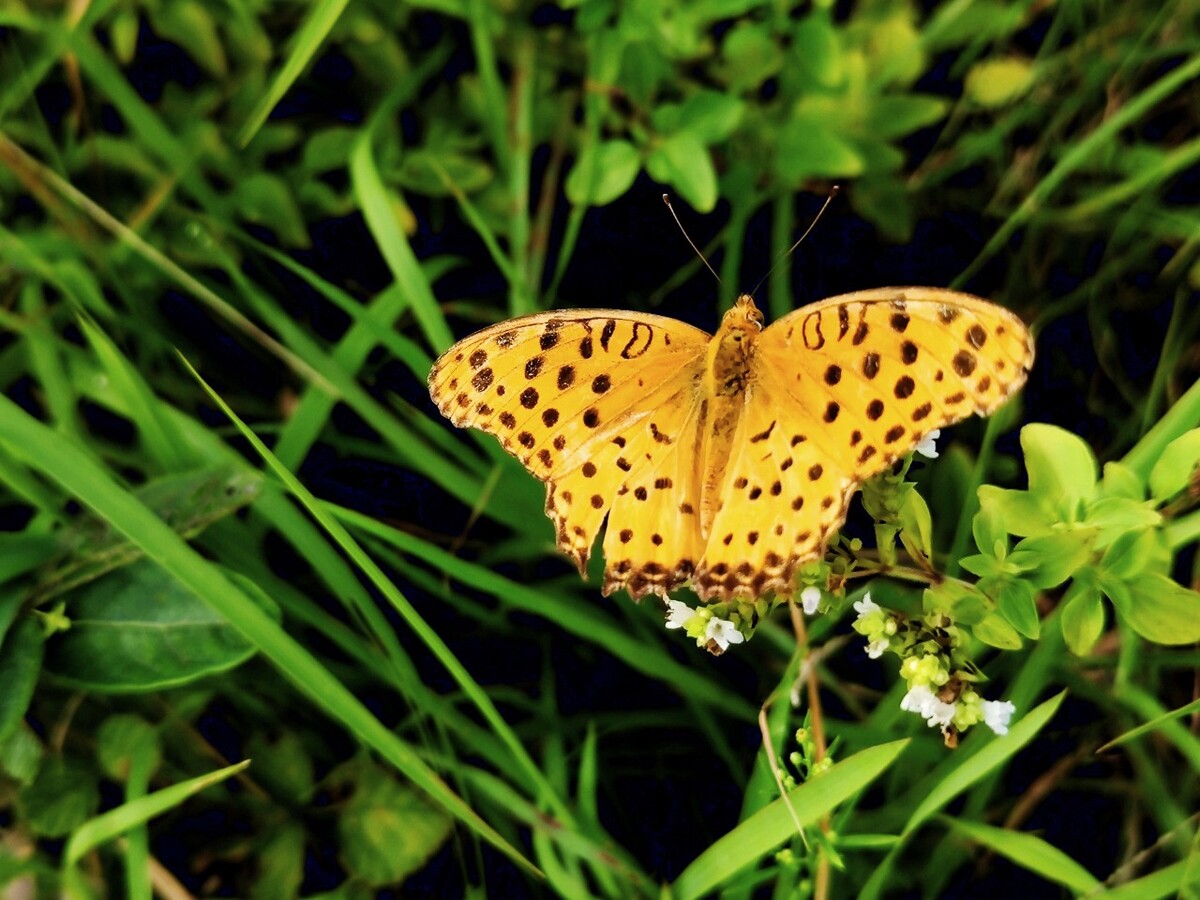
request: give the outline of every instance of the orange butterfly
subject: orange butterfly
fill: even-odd
[[[1023,385],[1033,359],[1033,341],[1023,322],[1007,310],[964,293],[911,286],[844,294],[794,311],[764,330],[762,316],[749,294],[740,296],[713,336],[672,318],[603,309],[548,312],[499,323],[459,342],[437,360],[428,379],[432,399],[454,424],[493,433],[548,488],[546,511],[556,527],[557,543],[583,573],[595,538],[606,518],[604,594],[624,587],[635,598],[689,584],[704,601],[791,592],[796,566],[823,556],[827,542],[844,521],[849,500],[862,483],[914,449],[927,433],[973,414],[989,415]]]

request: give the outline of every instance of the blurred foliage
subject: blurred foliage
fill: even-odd
[[[1000,878],[1018,889],[1085,894],[1110,886],[1144,897],[1193,890],[1199,747],[1187,702],[1194,698],[1200,400],[1199,8],[1186,2],[1107,4],[1092,0],[815,3],[456,0],[219,3],[214,0],[9,1],[0,7],[0,370],[0,883],[37,894],[146,897],[159,893],[364,897],[401,881],[413,895],[722,896],[936,896]],[[977,640],[961,645],[1019,710],[1006,738],[972,735],[956,753],[900,708],[904,679],[866,661],[843,615],[864,586],[835,552],[841,598],[797,634],[780,615],[716,665],[682,649],[651,603],[605,602],[555,562],[539,486],[491,444],[450,435],[423,394],[429,364],[463,325],[549,308],[610,210],[652,183],[721,223],[705,248],[721,273],[720,306],[743,284],[747,235],[766,235],[772,259],[795,240],[799,196],[835,182],[847,198],[825,237],[885,258],[889,242],[914,242],[927,283],[966,285],[1014,308],[1039,332],[1039,357],[1023,407],[961,434],[934,466],[876,496],[880,559],[927,561],[947,577],[925,588],[878,578],[870,590],[888,609],[953,609]],[[773,318],[794,307],[786,260],[765,287]],[[694,261],[645,275],[665,294],[698,270]],[[1103,757],[1097,746],[1141,727]]]

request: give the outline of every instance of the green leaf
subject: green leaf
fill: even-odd
[[[829,127],[824,117],[815,111],[798,110],[780,129],[777,138],[774,163],[775,172],[784,184],[797,185],[812,177],[852,177],[862,174],[865,168],[862,158],[853,145]]]
[[[1021,444],[1024,451],[1029,485],[1029,493],[1042,502],[1051,501],[1057,509],[1071,510],[1080,501],[1090,499],[1095,492],[1097,477],[1097,462],[1090,448],[1082,438],[1055,426],[1035,423],[1026,426],[1021,433]]]
[[[42,629],[32,617],[22,618],[5,636],[0,646],[0,743],[4,742],[20,725],[27,710],[42,671],[45,638]]]
[[[906,136],[912,132],[942,119],[946,114],[949,104],[941,98],[924,95],[910,94],[906,95],[882,95],[871,97],[866,108],[864,125],[866,132],[875,138],[890,140]]]
[[[1131,530],[1140,530],[1157,526],[1163,523],[1162,516],[1152,508],[1152,501],[1137,501],[1119,497],[1103,497],[1089,504],[1084,513],[1083,522],[1101,530],[1097,540],[1097,549],[1102,548],[1120,535]]]
[[[97,809],[100,799],[96,776],[79,760],[73,758],[53,757],[43,765],[33,783],[20,792],[20,804],[25,823],[39,836],[50,838],[64,837],[85,822]]]
[[[590,168],[593,175],[592,183],[587,185],[585,175],[589,168],[579,162],[573,167],[566,178],[565,189],[568,199],[574,204],[581,206],[603,206],[624,195],[633,183],[641,167],[640,157],[635,147],[627,141],[614,140],[599,144],[591,151],[596,155]]]
[[[647,172],[658,182],[671,185],[699,212],[710,212],[715,205],[717,197],[717,184],[716,173],[708,150],[695,135],[688,131],[679,131],[663,140],[651,153],[646,163]]]
[[[1010,563],[1021,568],[1024,577],[1033,587],[1043,589],[1055,587],[1064,582],[1089,561],[1098,533],[1095,529],[1077,528],[1073,530],[1024,539],[1017,544],[1008,558]]]
[[[373,886],[398,883],[419,869],[448,838],[452,829],[452,820],[427,802],[418,792],[397,782],[373,766],[368,766],[349,803],[338,816],[340,856],[349,873]]]
[[[1087,654],[1104,630],[1106,615],[1100,592],[1091,579],[1075,578],[1062,597],[1061,625],[1065,641],[1071,652],[1079,656]]]
[[[1187,487],[1200,463],[1200,429],[1192,429],[1169,443],[1163,451],[1150,473],[1149,482],[1151,495],[1160,502],[1167,500]]]
[[[69,595],[68,612],[73,627],[53,637],[47,647],[46,669],[56,677],[76,687],[108,692],[141,692],[178,686],[235,667],[255,654],[256,648],[221,615],[152,562],[142,561],[115,571]],[[277,607],[246,579],[227,573],[276,620],[280,617]]]
[[[899,521],[905,536],[910,540],[914,541],[921,551],[927,557],[931,557],[933,552],[932,541],[932,524],[930,512],[927,503],[917,490],[910,490],[905,493],[899,513]]]
[[[1122,581],[1129,581],[1146,571],[1166,571],[1170,562],[1170,553],[1164,545],[1161,532],[1146,530],[1126,532],[1109,545],[1101,560],[1100,569],[1109,576]]]
[[[249,222],[272,229],[281,240],[292,246],[307,247],[309,240],[304,219],[288,185],[282,178],[265,172],[255,172],[241,179],[234,197],[235,206],[240,214]]]
[[[6,740],[0,741],[0,772],[24,787],[32,784],[39,770],[44,754],[44,749],[32,730],[27,727],[19,727],[12,732]]]
[[[1015,57],[986,59],[975,64],[968,72],[964,81],[964,97],[976,105],[988,108],[998,108],[1016,101],[1026,93],[1034,82],[1035,74],[1032,65],[1026,60]]]
[[[998,526],[1010,534],[1021,536],[1033,536],[1049,534],[1057,519],[1048,512],[1046,505],[1030,492],[1000,488],[990,485],[983,485],[977,490],[981,509],[994,517]]]
[[[157,729],[141,717],[131,713],[109,715],[101,724],[96,734],[97,756],[101,768],[107,776],[121,783],[128,779],[134,756],[138,754],[151,753],[153,757],[145,768],[146,773],[151,775],[157,770],[161,755],[161,747]]]
[[[990,555],[976,554],[961,558],[959,564],[964,570],[982,578],[1003,576],[1012,573],[1012,567],[1006,562],[1001,561]]]
[[[678,900],[710,896],[716,888],[796,834],[796,825],[782,797],[757,812],[715,841],[682,872],[670,888],[670,896]],[[788,799],[802,827],[809,827],[849,798],[863,789],[892,765],[909,741],[903,740],[872,747],[844,760],[790,792]]]
[[[923,609],[926,613],[941,612],[949,615],[960,624],[969,626],[981,622],[989,613],[991,606],[989,599],[975,586],[951,579],[946,579],[925,589],[922,596]]]
[[[885,237],[897,243],[905,243],[911,240],[914,224],[914,208],[911,195],[904,183],[889,171],[888,167],[881,165],[872,158],[875,144],[859,141],[852,143],[864,159],[864,175],[860,177],[849,197],[853,209],[878,228]]]
[[[986,509],[982,508],[977,512],[972,521],[972,534],[980,553],[1005,558],[996,552],[998,547],[1002,547],[1007,555],[1007,539],[1008,533],[1004,526],[1001,514],[994,505]]]
[[[767,27],[760,23],[744,21],[734,26],[727,35],[721,47],[722,62],[718,69],[720,75],[734,92],[756,89],[768,78],[778,73],[783,65],[783,53]]]
[[[1020,635],[1012,625],[998,613],[992,613],[977,623],[971,626],[971,632],[977,639],[990,646],[1001,649],[1016,650],[1023,646]]]
[[[1137,633],[1148,640],[1165,645],[1182,645],[1200,640],[1200,593],[1182,586],[1161,573],[1148,573],[1127,584],[1103,578],[1100,587],[1113,603],[1121,617]]]
[[[192,0],[173,0],[158,8],[150,20],[158,34],[182,46],[194,60],[210,74],[218,78],[224,77],[227,69],[227,61],[222,43],[214,20],[206,5]]]
[[[832,22],[830,9],[815,7],[797,23],[793,36],[791,56],[798,70],[807,76],[805,86],[826,89],[835,88],[844,81],[845,71],[839,36]]]
[[[493,168],[481,159],[443,148],[427,148],[413,150],[406,153],[396,173],[397,182],[404,188],[429,196],[455,196],[459,193],[470,194],[480,192],[493,181]]]
[[[1040,631],[1040,621],[1035,600],[1035,592],[1033,587],[1027,580],[1010,578],[999,581],[995,593],[987,592],[996,600],[998,612],[1021,634],[1031,639],[1036,639]]]
[[[1146,500],[1146,486],[1135,472],[1124,464],[1114,461],[1104,463],[1102,478],[1100,484],[1100,493],[1105,497],[1120,497],[1138,502]]]
[[[679,109],[677,129],[688,131],[706,145],[721,142],[730,137],[740,123],[745,112],[745,103],[737,97],[711,90],[701,90],[688,97]]]
[[[947,816],[942,816],[938,819],[953,830],[1006,857],[1022,867],[1050,881],[1063,885],[1077,894],[1087,894],[1102,887],[1101,883],[1081,865],[1043,839],[1035,835]]]
[[[69,839],[63,854],[63,868],[72,867],[91,851],[157,816],[178,806],[189,797],[242,771],[251,764],[248,760],[160,790],[112,809],[81,825]]]

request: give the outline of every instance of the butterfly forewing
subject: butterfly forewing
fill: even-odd
[[[655,439],[655,430],[668,427],[652,415],[661,405],[682,423],[683,414],[672,405],[695,396],[709,335],[684,323],[658,316],[602,310],[580,310],[567,313],[546,313],[504,322],[464,339],[436,361],[429,379],[431,395],[444,415],[460,427],[475,427],[498,436],[504,448],[547,484],[547,511],[555,525],[558,545],[583,569],[598,530],[621,489],[656,466],[655,457],[673,446]],[[634,566],[653,561],[665,566],[672,561],[668,552],[649,560],[628,558]]]

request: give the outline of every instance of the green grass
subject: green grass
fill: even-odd
[[[1187,4],[993,4],[980,0],[831,8],[731,2],[618,7],[587,0],[566,17],[473,1],[244,6],[185,1],[0,10],[0,738],[0,883],[51,895],[148,897],[179,879],[193,894],[370,896],[394,885],[438,895],[844,897],[947,893],[1014,883],[1020,890],[1153,897],[1195,893],[1199,745],[1190,726],[1197,652],[1200,269],[1195,184],[1199,12]],[[766,281],[762,305],[778,318],[829,274],[821,242],[864,268],[915,260],[1016,310],[1039,336],[1039,356],[1028,390],[1002,414],[947,435],[941,459],[877,489],[898,547],[837,543],[823,569],[823,614],[798,623],[781,610],[718,660],[664,626],[659,604],[601,597],[598,558],[585,582],[557,558],[540,487],[486,435],[454,433],[423,397],[432,360],[472,326],[573,303],[563,284],[587,291],[599,241],[628,252],[601,270],[621,285],[646,233],[662,235],[662,270],[638,272],[645,304],[683,307],[711,328],[762,260],[786,250],[834,181],[844,188],[825,221]],[[961,640],[945,658],[986,676],[980,694],[1018,707],[1009,735],[971,728],[954,751],[899,704],[907,689],[893,654],[867,661],[851,607],[868,588],[883,607],[953,615]],[[668,191],[722,278],[704,287],[656,197]],[[174,870],[155,854],[196,826],[203,839]],[[611,306],[637,305],[601,284]]]

